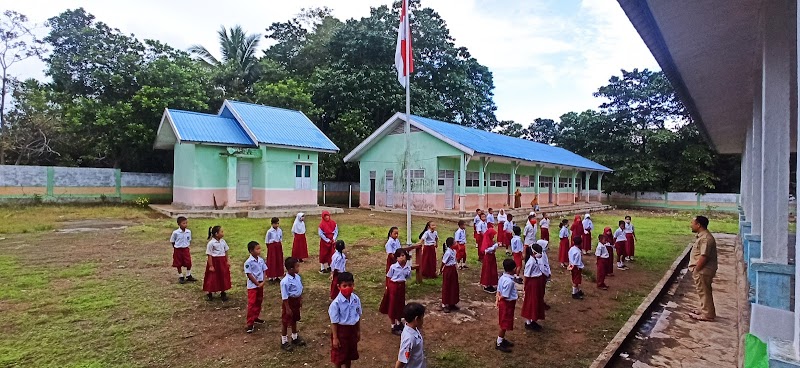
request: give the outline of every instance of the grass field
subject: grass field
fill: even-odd
[[[317,275],[317,218],[308,218],[310,260],[301,271],[307,289],[300,332],[311,344],[303,351],[288,354],[278,351],[279,306],[277,286],[267,286],[263,316],[269,323],[251,336],[244,334],[245,291],[241,266],[247,255],[245,244],[252,239],[262,242],[269,221],[252,219],[190,219],[193,241],[194,274],[202,278],[206,229],[213,225],[222,224],[229,244],[233,285],[228,303],[204,301],[201,283],[178,285],[170,265],[171,248],[167,240],[176,223],[146,210],[121,206],[36,206],[4,209],[0,226],[0,367],[57,367],[236,366],[293,367],[328,365],[327,276]],[[631,211],[638,234],[637,259],[633,269],[610,280],[611,291],[601,293],[585,282],[587,300],[575,302],[569,298],[569,277],[555,266],[546,301],[553,306],[541,334],[526,334],[517,318],[517,329],[508,334],[519,345],[513,354],[505,355],[490,349],[497,318],[492,295],[484,294],[476,284],[479,274],[473,246],[469,256],[473,266],[460,274],[462,312],[446,315],[436,311],[441,285],[440,279],[427,280],[421,285],[409,284],[408,299],[424,302],[431,312],[424,330],[427,356],[431,367],[510,367],[528,364],[535,348],[539,365],[574,367],[587,366],[611,338],[691,239],[688,213]],[[356,276],[356,292],[364,302],[362,357],[355,366],[386,367],[393,361],[399,341],[387,332],[388,322],[376,310],[383,292],[384,244],[389,225],[404,227],[404,215],[352,210],[335,217],[340,227],[340,236],[348,245],[349,268]],[[727,214],[712,214],[712,231],[736,233],[736,218]],[[626,212],[593,213],[596,228],[613,226]],[[440,238],[450,237],[457,226],[451,222],[439,222]],[[594,257],[586,257],[586,277],[593,280]],[[418,234],[427,219],[415,217],[414,232]],[[285,233],[290,235],[291,219],[280,220]],[[292,236],[285,236],[284,253],[290,254]],[[558,241],[551,236],[551,265]]]

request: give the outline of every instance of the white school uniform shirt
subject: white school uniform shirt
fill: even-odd
[[[519,253],[523,251],[524,250],[522,241],[520,237],[521,236],[514,235],[511,240],[511,249],[512,253]]]
[[[497,290],[501,297],[505,299],[510,301],[517,300],[518,296],[513,276],[507,273],[505,273],[499,277],[498,283]]]
[[[513,221],[508,221],[504,223],[504,229],[505,233],[509,234],[513,234],[513,229],[514,225]]]
[[[545,275],[549,277],[551,275],[551,271],[548,257],[547,252],[549,248],[549,244],[547,240],[537,240],[537,244],[541,246],[543,250],[542,257],[539,262],[541,270]]]
[[[523,274],[526,277],[538,277],[544,274],[541,269],[540,264],[541,259],[537,259],[535,256],[531,256],[525,264]]]
[[[398,239],[388,238],[385,248],[387,254],[394,254],[397,249],[401,248],[400,240]]]
[[[626,223],[625,226],[625,233],[630,233],[630,234],[634,233],[635,229],[634,230],[634,225],[631,223]]]
[[[486,222],[494,224],[496,223],[495,220],[495,218],[493,214],[487,214],[486,218],[487,218]]]
[[[559,232],[559,238],[568,238],[569,236],[569,229],[565,226],[566,227],[562,227]]]
[[[342,253],[338,251],[334,251],[334,254],[332,255],[331,262],[330,266],[332,270],[336,270],[341,273],[346,271],[346,264],[347,260],[346,256]]]
[[[398,356],[398,361],[405,364],[405,368],[427,368],[427,364],[424,349],[423,339],[418,329],[412,328],[406,325],[401,334],[400,346]]]
[[[581,269],[585,268],[584,267],[584,263],[583,265],[581,254],[582,256],[582,250],[579,248],[575,246],[571,247],[570,247],[568,255],[569,260],[570,264]]]
[[[287,273],[284,277],[280,282],[281,296],[282,300],[286,300],[291,297],[296,298],[302,296],[303,288],[302,280],[300,275],[296,273],[293,277]]]
[[[332,324],[347,325],[351,326],[357,324],[360,320],[363,311],[360,299],[355,293],[351,294],[349,300],[340,293],[339,293],[330,304],[328,312]]]
[[[605,258],[610,258],[610,255],[607,248],[608,245],[601,243],[598,242],[597,247],[595,254],[598,257],[606,259]]]
[[[473,220],[473,224],[476,225],[481,221],[480,219],[480,215],[476,215]]]
[[[251,255],[244,264],[244,270],[245,274],[251,274],[255,277],[258,282],[264,281],[264,273],[268,268],[265,263],[264,258],[260,257],[256,258]],[[257,285],[251,281],[249,277],[247,277],[247,289],[253,289],[257,288]]]
[[[550,221],[550,220],[546,218],[542,218],[544,219],[540,220],[540,224],[541,228],[545,229],[549,229]]]
[[[460,228],[455,231],[454,238],[455,242],[461,244],[465,244],[467,240],[466,233],[465,229],[460,229]]]
[[[170,238],[170,242],[173,243],[173,248],[189,248],[191,241],[191,230],[187,229],[183,232],[180,228],[175,230],[174,230]]]
[[[494,253],[498,247],[499,245],[499,244],[495,242],[492,246],[488,247],[485,251],[485,253]]]
[[[338,236],[338,231],[339,233],[338,227],[338,223],[334,229],[333,235],[333,239],[332,240],[326,237],[325,234],[321,228],[318,228],[318,234],[323,241],[328,242],[335,241]]]
[[[454,266],[457,264],[456,260],[456,256],[455,251],[451,248],[447,248],[442,258],[442,263],[446,266]]]
[[[436,246],[436,241],[438,237],[438,233],[439,232],[435,231],[426,230],[423,234],[421,238],[422,239],[425,246]]]
[[[508,221],[507,219],[507,215],[503,214],[498,214],[497,219],[498,223],[500,222],[504,222]]]
[[[407,261],[405,266],[401,266],[398,261],[390,266],[389,270],[386,275],[391,281],[396,282],[404,282],[411,278],[411,267],[410,262]]]
[[[537,228],[536,225],[531,224],[530,221],[527,221],[524,230],[524,244],[527,245],[532,245],[535,243],[536,239],[536,232]]]
[[[593,230],[593,223],[590,217],[582,221],[582,225],[584,229],[585,233]]]
[[[228,253],[229,247],[224,239],[217,240],[213,237],[207,244],[206,254],[215,257],[223,257]]]
[[[282,232],[281,228],[273,229],[275,228],[271,228],[267,231],[265,239],[265,244],[269,244],[278,242],[282,242]]]
[[[620,241],[626,241],[627,239],[625,233],[626,232],[622,229],[618,228],[617,229],[614,234],[615,241],[619,242]]]
[[[485,234],[488,229],[487,223],[483,221],[479,221],[477,224],[476,229],[479,234]]]

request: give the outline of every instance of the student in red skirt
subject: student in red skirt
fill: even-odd
[[[505,225],[508,220],[507,215],[503,209],[499,209],[496,219],[497,220],[496,227],[498,232],[497,237],[497,242],[502,246],[508,248],[505,241],[506,239]],[[510,235],[509,238],[510,241]]]
[[[542,213],[543,218],[540,222],[541,234],[540,238],[548,241],[548,243],[550,239],[549,228],[550,224],[550,220],[548,214],[546,213]]]
[[[478,231],[478,225],[482,220],[481,221],[481,216],[482,210],[480,209],[476,209],[476,214],[473,220],[473,236],[476,242],[476,243],[475,247],[478,248],[480,246],[481,242],[478,236],[479,232]]]
[[[514,280],[513,272],[517,268],[513,259],[504,259],[503,264],[504,274],[499,278],[496,297],[496,305],[498,306],[499,324],[499,331],[496,343],[496,349],[503,352],[510,352],[514,344],[505,338],[506,332],[513,330],[515,307],[518,296]]]
[[[466,226],[465,221],[461,220],[458,223],[458,228],[454,234],[454,239],[456,246],[456,253],[457,268],[459,269],[468,268],[466,260],[467,259],[466,244]]]
[[[187,229],[188,221],[186,217],[181,216],[177,218],[177,223],[179,228],[174,231],[171,236],[170,241],[173,247],[173,259],[172,266],[177,268],[178,280],[180,284],[197,281],[191,274],[192,262],[190,250],[191,236],[191,230]],[[184,266],[186,269],[186,276],[184,277],[182,270]]]
[[[332,257],[331,266],[332,271],[329,278],[331,282],[330,291],[330,299],[333,300],[338,295],[339,291],[338,285],[339,285],[337,277],[340,274],[346,271],[346,267],[347,257],[343,252],[345,248],[345,243],[341,240],[337,240],[335,246],[335,251]]]
[[[567,268],[569,261],[569,255],[570,245],[569,240],[570,232],[568,226],[568,219],[563,219],[560,224],[559,239],[558,260],[562,268]]]
[[[225,233],[220,225],[208,228],[208,241],[206,250],[207,260],[203,285],[203,291],[207,293],[206,297],[208,301],[212,301],[214,292],[220,292],[220,296],[223,302],[228,300],[226,293],[231,287],[228,253],[229,247],[223,238]]]
[[[625,224],[626,246],[626,253],[628,261],[634,261],[635,246],[635,242],[636,238],[634,225],[631,222],[632,219],[630,215],[625,216]]]
[[[420,272],[423,278],[437,278],[436,266],[437,264],[436,249],[438,242],[438,233],[436,230],[437,225],[432,220],[426,223],[425,228],[419,237],[419,241],[418,246],[421,246],[422,251],[419,261]]]
[[[586,213],[582,222],[583,231],[582,240],[584,254],[588,254],[591,250],[592,237],[593,223],[591,219],[590,214]]]
[[[403,327],[400,322],[403,315],[403,310],[405,303],[406,282],[411,276],[411,266],[407,251],[403,249],[398,249],[395,253],[395,257],[397,262],[392,265],[386,275],[388,279],[384,295],[379,308],[380,313],[387,315],[390,321],[392,333],[399,336],[402,332]]]
[[[510,256],[512,252],[510,250],[511,245],[511,241],[514,235],[513,229],[515,226],[513,222],[513,215],[508,214],[503,226],[499,228],[499,232],[503,233],[503,239],[501,244],[506,248],[506,255]],[[500,243],[500,240],[497,241]]]
[[[298,336],[297,322],[301,320],[301,313],[303,286],[301,277],[299,274],[299,261],[291,256],[285,259],[284,264],[286,271],[286,276],[281,279],[280,284],[282,303],[282,312],[281,319],[282,323],[281,336],[281,348],[286,351],[291,351],[297,346],[305,346],[306,342]],[[287,335],[289,327],[291,327],[291,343]]]
[[[624,263],[627,258],[627,238],[625,232],[625,222],[622,220],[620,220],[618,230],[617,228],[614,234],[615,248],[618,254],[618,258],[617,267],[620,270],[627,270],[628,268]]]
[[[609,255],[609,261],[606,265],[606,274],[605,272],[606,277],[613,277],[614,263],[614,243],[613,239],[614,239],[611,227],[605,227],[603,233],[606,237],[606,244]]]
[[[523,281],[521,277],[523,265],[523,253],[524,249],[523,244],[521,237],[521,230],[518,226],[514,226],[513,229],[514,234],[511,240],[511,250],[514,260],[517,265],[517,268],[514,273],[516,282],[521,284]]]
[[[266,261],[268,268],[267,273],[268,281],[271,283],[275,283],[280,281],[280,279],[284,274],[283,270],[284,262],[282,243],[282,230],[279,226],[279,218],[274,216],[271,220],[271,228],[266,232],[265,241],[267,249]]]
[[[542,263],[543,251],[542,247],[538,244],[534,244],[533,246],[525,248],[524,283],[524,297],[521,315],[525,320],[525,328],[529,330],[539,331],[543,328],[536,322],[539,320],[545,320],[545,314],[544,291],[546,285],[547,279],[543,271]]]
[[[538,263],[539,267],[543,274],[545,278],[545,284],[551,280],[551,271],[548,254],[549,244],[547,240],[540,239],[535,242],[537,243],[542,250],[541,257]],[[549,310],[550,306],[544,301],[544,297],[546,293],[546,289],[542,288],[540,291],[541,295],[540,299],[543,303],[545,310]]]
[[[609,258],[609,254],[607,246],[608,241],[604,234],[600,234],[598,237],[598,242],[595,254],[597,258],[596,262],[597,270],[597,276],[596,278],[597,288],[604,290],[608,290],[608,286],[604,283],[606,275],[607,265],[611,263],[612,259]]]
[[[305,259],[309,257],[308,252],[308,248],[306,236],[306,229],[304,219],[304,213],[298,213],[292,226],[293,239],[292,248],[292,257],[298,259],[302,263]]]
[[[330,267],[329,267],[335,247],[335,242],[338,236],[338,226],[336,222],[331,219],[331,214],[327,211],[322,211],[322,220],[320,223],[318,230],[318,234],[320,238],[319,251],[320,274],[332,272]]]
[[[442,309],[444,313],[449,313],[453,310],[457,310],[461,309],[457,305],[459,302],[459,286],[456,256],[456,250],[458,246],[453,237],[448,237],[443,245],[444,251],[439,273],[442,277]]]
[[[266,322],[259,318],[262,307],[264,286],[266,275],[267,267],[264,259],[260,257],[261,253],[261,246],[255,241],[250,241],[247,246],[250,255],[244,264],[244,270],[247,280],[247,295],[246,332],[251,334],[255,329],[255,324],[263,324]]]
[[[389,229],[387,236],[387,242],[385,246],[385,250],[387,254],[386,267],[385,272],[388,272],[391,265],[396,262],[395,256],[395,252],[399,249],[404,249],[407,253],[416,248],[416,246],[402,247],[399,238],[399,231],[397,227],[394,226]]]
[[[358,343],[361,337],[360,330],[360,318],[363,312],[360,299],[357,295],[353,293],[354,287],[354,278],[352,274],[348,272],[344,272],[339,274],[337,287],[339,291],[336,298],[331,303],[328,310],[329,316],[331,323],[331,360],[335,367],[339,368],[343,367],[350,368],[352,361],[359,359],[358,348]]]
[[[488,225],[486,221],[486,214],[482,213],[479,216],[479,221],[477,225],[477,236],[476,238],[478,242],[478,259],[481,263],[483,258],[483,253],[482,249],[484,240],[484,236],[488,230]]]
[[[482,262],[480,281],[480,285],[484,286],[484,291],[488,293],[495,293],[497,289],[498,276],[495,252],[500,245],[493,240],[496,233],[493,228],[489,228],[483,238],[482,250],[484,254]]]
[[[572,299],[583,299],[584,295],[583,291],[579,288],[582,282],[582,277],[581,272],[584,267],[582,260],[582,237],[573,237],[573,244],[569,251],[569,264],[568,269],[571,273],[572,285]]]
[[[524,239],[524,246],[530,246],[535,244],[536,240],[537,222],[535,213],[532,213],[528,215],[523,231]]]
[[[574,218],[573,222],[570,228],[571,234],[571,239],[573,240],[577,238],[582,238],[584,231],[581,216],[576,214]],[[587,254],[587,252],[582,249],[582,254]]]

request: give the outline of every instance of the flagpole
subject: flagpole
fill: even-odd
[[[405,59],[404,65],[406,78],[406,112],[405,127],[404,131],[405,139],[405,153],[404,157],[406,172],[406,210],[407,232],[407,245],[413,244],[411,213],[411,185],[410,154],[410,93],[410,82],[411,46],[410,19],[410,10],[408,7],[408,0],[403,0],[403,7],[405,10],[405,32],[406,36]]]

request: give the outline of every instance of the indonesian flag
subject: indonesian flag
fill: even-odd
[[[413,72],[413,60],[411,47],[410,24],[408,14],[408,0],[403,0],[398,33],[395,57],[395,66],[397,70],[397,77],[401,85],[405,87],[407,82],[406,63],[408,63],[408,73]]]

